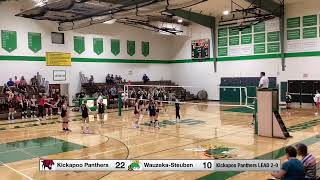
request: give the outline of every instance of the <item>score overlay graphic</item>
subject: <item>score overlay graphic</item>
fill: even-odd
[[[230,160],[164,160],[53,160],[43,159],[39,161],[39,165],[40,171],[271,171],[279,171],[281,166],[280,160]]]

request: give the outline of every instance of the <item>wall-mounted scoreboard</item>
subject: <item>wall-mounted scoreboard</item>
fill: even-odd
[[[193,40],[192,43],[191,47],[192,49],[192,59],[199,60],[204,59],[208,59],[210,56],[209,51],[210,53],[210,40],[208,39],[202,39],[198,40]]]

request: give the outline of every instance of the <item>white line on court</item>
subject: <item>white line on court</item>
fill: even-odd
[[[32,180],[34,179],[30,177],[15,169],[11,167],[0,161],[1,164],[15,172],[21,175],[30,180]]]

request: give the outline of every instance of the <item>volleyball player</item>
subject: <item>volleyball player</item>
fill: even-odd
[[[178,99],[177,97],[175,102],[176,116],[176,122],[179,122],[181,118],[180,115],[180,104]]]
[[[292,97],[291,96],[288,91],[287,93],[286,91],[286,108],[287,110],[291,108]]]
[[[46,95],[45,98],[45,104],[44,105],[46,116],[47,118],[49,116],[49,112],[51,117],[52,115],[52,108],[51,104],[52,98],[46,98]]]
[[[46,101],[46,96],[41,96],[38,106],[38,110],[39,112],[38,116],[40,119],[40,116],[43,120],[44,116],[44,108]]]
[[[26,119],[28,118],[27,114],[29,113],[27,112],[29,107],[29,100],[24,96],[22,96],[22,99],[20,103],[21,108],[22,112],[21,110],[22,119]]]
[[[135,128],[139,128],[139,123],[140,119],[144,118],[143,117],[142,110],[143,112],[143,101],[138,99],[137,99],[135,104],[134,113],[136,120],[133,127]]]
[[[314,101],[316,105],[317,111],[315,114],[317,116],[318,116],[320,107],[320,94],[318,90],[316,90],[316,95],[315,93]]]
[[[122,91],[121,97],[122,95],[123,108],[124,110],[128,110],[129,109],[128,94],[129,93],[123,92]]]
[[[86,101],[87,100],[83,101],[83,103],[80,108],[81,109],[82,119],[82,125],[81,127],[82,133],[89,133],[89,112],[90,110],[86,104],[88,102]]]
[[[61,103],[62,104],[61,109],[62,126],[62,130],[65,132],[70,132],[71,130],[69,128],[69,121],[68,117],[67,108],[66,101],[64,100],[62,100]]]
[[[103,104],[103,99],[100,99],[98,105],[98,117],[100,122],[101,128],[104,124],[104,116],[106,107],[104,103]]]
[[[31,116],[32,118],[36,118],[37,117],[36,114],[37,100],[34,94],[30,100],[30,104]]]
[[[148,108],[147,108],[149,112],[150,120],[150,127],[155,127],[155,123],[156,109],[156,105],[154,101],[155,100],[150,100],[148,106]]]
[[[159,121],[158,120],[160,111],[160,107],[161,103],[159,102],[160,101],[156,102],[156,111],[155,122],[155,126],[156,128],[160,128]]]
[[[8,98],[8,108],[9,112],[8,115],[8,120],[14,120],[14,111],[15,113],[14,103],[12,99],[13,98]]]

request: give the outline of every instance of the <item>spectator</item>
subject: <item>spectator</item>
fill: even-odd
[[[82,90],[79,95],[79,98],[85,98],[86,96],[85,92]]]
[[[94,79],[93,75],[91,75],[89,80],[89,84],[93,85],[94,83]]]
[[[118,75],[115,75],[115,83],[117,83],[118,85],[119,81]]]
[[[122,83],[122,78],[119,74],[119,83]]]
[[[109,84],[111,83],[111,79],[110,74],[107,74],[106,79],[106,83]]]
[[[35,75],[32,79],[31,77],[31,86],[34,92],[37,92],[38,91],[38,87],[36,86],[38,86],[38,82],[36,77]]]
[[[280,171],[276,173],[271,173],[272,176],[279,179],[288,180],[300,180],[304,179],[304,168],[302,163],[296,158],[297,154],[297,153],[296,149],[292,146],[289,146],[285,148],[286,155],[288,160],[287,162],[283,163]]]
[[[6,84],[5,83],[2,90],[2,94],[9,94],[7,93],[11,91],[8,85]]]
[[[114,83],[114,80],[113,73],[110,78],[110,82],[113,83]]]
[[[9,78],[9,82],[8,80],[7,85],[9,87],[13,87],[15,84],[13,80],[12,82],[12,78]]]
[[[25,80],[24,76],[21,76],[20,83],[19,85],[22,86],[26,86],[27,84],[26,80]]]
[[[146,83],[151,80],[149,78],[146,74],[144,74],[142,79],[144,83]]]
[[[181,91],[181,99],[182,101],[186,101],[186,90],[182,88]]]
[[[110,93],[112,97],[112,98],[116,98],[117,96],[117,90],[115,86],[114,86],[110,89]]]
[[[15,86],[18,86],[20,82],[19,81],[17,77],[18,76],[13,77],[15,78]]]
[[[108,96],[109,92],[108,93],[108,89],[106,85],[104,88],[103,94],[106,96]]]
[[[308,153],[308,150],[306,145],[301,143],[296,145],[298,155],[302,157],[302,159],[301,161],[304,167],[305,176],[305,180],[316,180],[316,159],[313,155]]]

